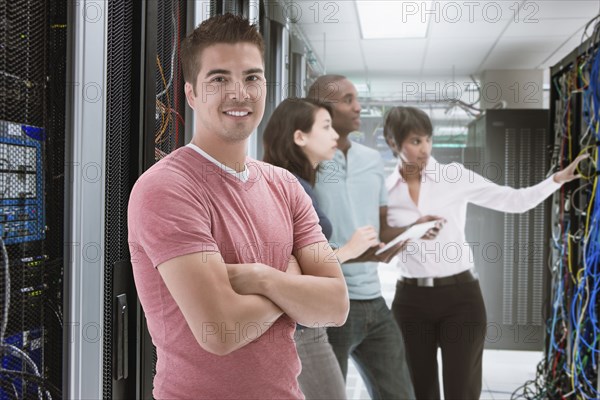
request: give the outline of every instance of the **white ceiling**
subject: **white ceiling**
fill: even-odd
[[[399,81],[409,79],[416,82],[467,79],[471,75],[478,76],[485,70],[515,70],[548,69],[573,50],[581,41],[584,25],[600,11],[600,0],[584,0],[572,1],[546,0],[526,1],[522,0],[436,1],[428,9],[433,10],[426,39],[362,39],[355,0],[322,1],[308,0],[295,0],[295,28],[300,29],[326,72],[343,74],[355,81],[369,83],[372,96],[393,92]],[[424,13],[423,2],[413,1],[418,13]],[[402,23],[402,16],[398,16],[398,22]]]

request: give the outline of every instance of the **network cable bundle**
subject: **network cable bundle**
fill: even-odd
[[[544,358],[538,365],[536,379],[526,383],[513,394],[513,398],[542,399],[600,399],[599,373],[600,365],[600,196],[598,150],[600,143],[600,50],[600,15],[590,21],[584,32],[595,22],[593,35],[551,70],[552,85],[551,114],[555,136],[552,156],[553,172],[566,166],[579,155],[588,154],[589,158],[580,163],[578,171],[582,178],[565,185],[553,196],[552,203],[553,212],[551,245],[552,251],[549,268],[552,277],[550,297],[547,302],[546,346]]]
[[[184,142],[184,131],[185,123],[182,114],[184,110],[183,79],[180,58],[180,44],[185,34],[185,2],[171,1],[163,1],[158,3],[157,45],[156,66],[156,113],[157,117],[155,123],[155,161],[161,159]]]

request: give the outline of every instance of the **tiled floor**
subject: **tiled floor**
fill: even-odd
[[[510,399],[513,392],[527,381],[535,378],[535,373],[537,365],[543,356],[543,352],[488,350],[484,350],[483,363],[483,372],[484,390],[482,394],[482,399],[491,399],[496,400]]]
[[[534,378],[537,364],[543,356],[541,352],[510,351],[490,350],[484,350],[483,361],[483,388],[481,396],[481,400],[510,400],[512,393],[527,381]],[[366,400],[370,398],[362,381],[353,364],[350,363],[346,389],[347,391],[348,399],[355,399]],[[441,375],[440,382],[442,382]]]
[[[544,354],[540,352],[485,350],[483,357],[483,388],[481,396],[481,400],[508,400],[516,389],[527,381],[535,377],[536,366]],[[350,363],[346,386],[348,399],[355,399],[366,400],[370,398],[360,376],[352,363]],[[395,266],[381,264],[379,270],[383,296],[391,307],[395,289],[396,273]]]

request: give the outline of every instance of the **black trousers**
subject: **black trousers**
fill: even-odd
[[[405,343],[407,359],[412,381],[418,400],[440,399],[440,392],[438,375],[437,348],[441,348],[445,400],[462,400],[479,399],[482,386],[482,358],[486,326],[486,313],[478,281],[436,287],[420,287],[398,282],[392,309],[395,318],[401,329]]]

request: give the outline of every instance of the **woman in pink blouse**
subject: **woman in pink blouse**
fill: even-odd
[[[392,310],[403,334],[409,366],[417,399],[440,399],[440,392],[438,378],[437,351],[439,346],[442,351],[444,394],[446,399],[478,399],[481,392],[482,372],[482,356],[485,336],[486,314],[470,247],[465,238],[465,228],[467,204],[471,203],[503,212],[522,213],[534,208],[565,183],[577,178],[575,171],[577,163],[587,156],[580,156],[566,168],[536,185],[521,189],[498,185],[456,163],[441,165],[431,155],[433,130],[429,117],[420,109],[409,107],[394,107],[386,116],[384,132],[388,145],[399,159],[398,166],[386,181],[388,192],[388,225],[393,226],[406,226],[425,215],[435,215],[447,221],[435,240],[412,240],[397,261],[400,273]]]

